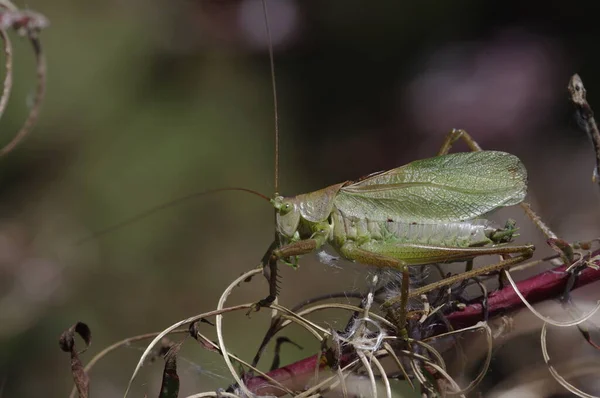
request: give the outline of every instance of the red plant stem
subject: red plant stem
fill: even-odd
[[[545,300],[559,297],[563,294],[569,275],[564,272],[567,266],[560,266],[529,278],[521,281],[517,283],[519,290],[523,295],[531,304],[538,303]],[[492,292],[488,297],[488,308],[490,317],[507,313],[516,309],[523,307],[524,305],[512,287],[509,285],[502,289]],[[452,326],[458,329],[473,325],[482,319],[482,310],[481,297],[467,303],[467,307],[461,311],[454,311],[446,316]],[[579,275],[572,289],[600,280],[600,270],[595,270],[587,266]],[[595,265],[600,265],[600,261],[595,261]]]
[[[318,364],[320,370],[326,366],[324,362],[319,361],[319,355],[313,355],[291,364],[268,372],[268,375],[289,389],[293,391],[303,390],[309,383],[310,379],[315,375],[315,368]],[[246,385],[251,392],[260,396],[282,396],[286,393],[271,383],[261,376],[255,376],[245,381]]]
[[[560,266],[521,281],[517,283],[518,289],[529,302],[533,304],[549,299],[560,297],[564,292],[569,276],[565,271],[566,266]],[[302,390],[315,374],[315,369],[318,365],[320,371],[326,367],[325,361],[319,361],[319,356],[315,355],[269,372],[268,375],[290,389],[297,391]],[[488,308],[490,317],[508,313],[524,306],[512,287],[509,285],[488,295]],[[462,328],[473,325],[482,319],[482,296],[468,302],[464,309],[455,311],[445,316],[454,328]],[[266,395],[281,396],[286,394],[259,375],[246,380],[246,384],[250,391],[259,395]],[[600,271],[587,266],[579,275],[573,287],[575,289],[600,280]],[[591,258],[600,255],[600,250],[593,253]],[[600,266],[600,260],[593,260],[594,265]]]

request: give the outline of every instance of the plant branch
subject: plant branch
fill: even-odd
[[[561,298],[572,274],[565,272],[567,266],[563,265],[518,282],[517,286],[522,293],[532,304],[541,302],[545,300]],[[323,370],[327,365],[327,361],[318,355],[314,355],[291,364],[266,373],[272,378],[291,389],[308,381],[314,376],[316,367]],[[510,285],[489,294],[487,305],[490,317],[506,314],[521,308],[525,306]],[[483,321],[482,296],[467,302],[466,307],[461,310],[456,310],[445,316],[451,324],[456,329],[475,325],[478,321]],[[263,377],[257,376],[244,381],[247,387],[253,393],[262,395],[266,393],[278,396],[282,392],[276,388],[270,388],[270,384]],[[572,289],[575,289],[600,280],[600,270],[587,266],[578,274]],[[592,265],[600,266],[600,249],[590,255]],[[343,355],[340,361],[340,367],[353,359],[351,355]]]

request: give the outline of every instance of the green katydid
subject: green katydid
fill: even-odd
[[[275,239],[263,257],[261,265],[270,269],[270,296],[257,303],[257,307],[270,304],[277,297],[276,274],[279,259],[296,267],[299,256],[312,252],[328,243],[345,259],[367,265],[396,269],[402,273],[399,327],[403,328],[409,296],[414,296],[470,278],[513,265],[532,257],[534,245],[507,246],[514,236],[515,226],[508,221],[505,228],[497,228],[481,216],[497,208],[522,203],[528,214],[533,214],[523,201],[527,190],[527,171],[517,156],[502,152],[483,151],[465,130],[451,130],[436,157],[417,161],[391,170],[372,174],[353,182],[347,181],[312,192],[291,197],[283,197],[278,194],[278,123],[277,98],[272,45],[269,49],[275,118],[275,193],[270,202],[275,207],[276,228]],[[495,254],[504,256],[501,262],[451,277],[409,293],[409,265],[470,261],[479,256]],[[447,154],[457,139],[463,139],[472,152]],[[267,36],[271,44],[266,1],[262,0]]]
[[[520,204],[526,195],[528,174],[518,158],[505,152],[482,151],[465,131],[453,129],[437,157],[415,161],[399,168],[373,174],[354,182],[347,181],[316,191],[291,197],[275,196],[271,201],[276,211],[276,238],[263,259],[263,265],[269,263],[273,272],[278,259],[296,266],[299,256],[318,250],[327,242],[345,259],[370,266],[393,268],[403,273],[401,308],[406,308],[405,304],[411,294],[408,290],[408,266],[468,261],[482,255],[516,255],[498,263],[461,274],[458,278],[449,278],[429,286],[431,290],[524,261],[533,255],[533,245],[508,246],[503,243],[511,241],[515,230],[509,222],[505,228],[498,228],[480,217],[496,208]],[[450,147],[458,138],[463,138],[475,151],[447,154]],[[277,295],[275,284],[271,283],[271,295],[259,304],[268,305]],[[426,292],[420,289],[418,295]]]

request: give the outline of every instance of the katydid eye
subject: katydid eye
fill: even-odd
[[[292,210],[292,206],[291,203],[287,202],[284,202],[281,207],[280,209],[280,213],[282,214],[286,214],[290,212]]]

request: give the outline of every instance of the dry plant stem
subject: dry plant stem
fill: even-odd
[[[417,360],[422,361],[424,365],[430,366],[440,373],[453,387],[457,391],[461,390],[459,385],[449,376],[444,367],[443,367],[430,361],[425,357],[403,349],[399,352],[412,359],[410,362],[411,368],[415,377],[422,387],[426,389],[430,392],[435,396],[438,395],[431,385],[428,379],[426,378],[421,369],[417,364]],[[459,395],[463,397],[465,395]]]
[[[89,375],[90,370],[94,367],[96,363],[102,359],[107,355],[113,351],[124,346],[140,341],[146,340],[157,336],[160,332],[154,333],[149,333],[131,337],[124,339],[104,348],[104,349],[95,355],[87,364],[83,370]],[[188,329],[182,329],[178,330],[174,330],[169,334],[178,334],[182,333],[184,334],[188,333]],[[69,398],[75,398],[76,390],[75,385],[70,393]]]
[[[18,9],[13,3],[8,0],[0,0],[0,7],[2,7],[10,11],[17,11]]]
[[[483,322],[479,322],[479,323],[471,327],[460,330],[450,332],[442,334],[443,335],[434,336],[434,338],[439,338],[459,333],[463,333],[469,331],[471,331],[482,328],[486,333],[486,337],[488,345],[488,349],[485,362],[480,372],[476,378],[472,381],[471,381],[467,387],[460,391],[450,393],[450,395],[459,395],[466,394],[473,390],[483,379],[487,373],[491,362],[492,356],[493,341],[492,332],[487,323]]]
[[[306,384],[314,375],[315,368],[323,368],[325,365],[320,362],[320,355],[314,355],[291,365],[282,367],[272,371],[268,372],[268,375],[283,385],[289,387],[297,383],[302,384]],[[260,395],[277,395],[279,390],[261,376],[257,376],[251,378],[246,381],[246,385],[253,393]]]
[[[252,362],[253,366],[257,365],[268,344],[275,335],[292,321],[287,321],[281,316],[273,319],[271,325],[266,333],[256,354]],[[337,292],[337,293],[322,295],[308,299],[292,308],[291,311],[301,316],[305,314],[300,312],[303,308],[313,303],[330,299],[341,298],[355,298],[362,299],[364,295],[354,292]]]
[[[563,293],[570,275],[565,272],[567,266],[562,265],[517,283],[518,290],[527,298],[530,303],[537,303],[548,299],[559,298]],[[321,364],[319,356],[312,356],[286,366],[266,373],[271,377],[284,385],[294,379],[299,379],[313,373],[316,367],[324,368],[325,364]],[[488,308],[490,317],[511,312],[524,306],[524,305],[511,285],[489,294],[488,299]],[[459,329],[475,325],[482,320],[483,310],[480,297],[469,302],[463,310],[457,310],[447,315],[447,319],[455,328]],[[575,289],[600,280],[600,271],[587,267],[581,271],[572,289]],[[265,380],[258,377],[247,380],[247,384],[252,391],[257,391],[256,387],[265,385]],[[336,304],[336,308],[359,309],[357,307],[340,304]],[[600,250],[592,252],[591,259],[600,255]],[[595,265],[600,266],[600,259],[592,261]],[[310,310],[320,309],[322,306],[314,306]],[[375,318],[375,313],[370,315]]]
[[[415,387],[404,366],[392,348],[389,343],[385,342],[383,346],[388,353],[394,360],[404,377],[404,380],[408,382],[412,389],[415,390]]]
[[[206,318],[215,315],[219,315],[223,313],[228,312],[245,309],[249,309],[254,307],[254,303],[247,303],[245,304],[239,305],[226,308],[222,308],[185,319],[170,326],[153,339],[142,355],[128,383],[128,385],[123,397],[126,397],[137,374],[143,365],[144,361],[150,353],[153,347],[165,336],[172,331],[182,326],[198,320],[202,318]],[[226,293],[242,281],[262,272],[262,269],[256,268],[244,274],[232,283],[225,292]],[[221,351],[227,362],[231,363],[228,356],[221,348]]]
[[[223,328],[222,330],[223,317],[221,313],[216,316],[216,328],[218,343],[225,362],[237,384],[245,395],[252,396],[251,392],[249,391],[244,383],[237,373],[230,360],[223,336]],[[258,268],[245,273],[232,282],[223,293],[220,298],[217,306],[217,310],[220,310],[224,308],[224,304],[234,288],[258,272],[262,273],[262,269]]]
[[[349,398],[348,390],[344,375],[339,364],[336,364],[335,367],[336,374],[338,378],[339,385],[341,386],[342,394],[343,398]],[[337,362],[341,354],[342,348],[342,344],[337,338],[338,334],[333,331],[333,341],[336,359]]]
[[[375,379],[372,368],[363,351],[358,349],[357,354],[364,367],[367,372],[369,379],[371,388],[372,396],[373,397],[377,397],[377,388]]]
[[[247,362],[235,355],[229,354],[230,357],[242,365],[247,367],[258,375],[264,378],[274,385],[281,389],[284,392],[288,394],[293,394],[293,392],[269,376],[265,373],[261,371],[251,364]],[[219,346],[205,336],[198,332],[196,337],[202,339],[205,344],[212,346],[215,350],[219,350]]]
[[[386,391],[386,397],[391,398],[392,398],[391,387],[389,382],[389,378],[388,378],[384,368],[381,363],[376,357],[372,357],[371,360],[374,363],[378,370],[384,383],[384,384]]]
[[[151,342],[142,355],[129,381],[128,386],[123,397],[126,397],[136,376],[153,348],[158,344],[162,338],[171,333],[176,329],[182,326],[196,321],[202,318],[205,318],[219,314],[242,310],[246,310],[253,307],[255,303],[248,303],[230,307],[229,307],[200,314],[183,320],[176,323],[158,334]]]
[[[410,344],[415,344],[420,346],[427,350],[436,359],[438,363],[441,368],[446,369],[446,365],[441,354],[430,345],[424,342],[424,341],[408,338],[407,341]],[[422,357],[428,360],[432,360],[426,357]],[[398,339],[395,336],[394,339]]]
[[[551,318],[546,317],[533,308],[533,307],[520,292],[508,270],[505,270],[504,273],[505,278],[507,279],[519,297],[532,313],[540,319],[547,323],[551,324],[558,327],[567,327],[576,326],[583,323],[594,315],[600,308],[600,301],[597,302],[595,307],[587,314],[577,319],[569,321],[557,321]]]
[[[302,326],[314,335],[317,340],[321,342],[323,338],[318,332],[328,335],[332,334],[328,330],[308,320],[286,308],[275,304],[271,304],[270,308],[274,309],[278,311],[283,314],[286,318],[291,319]]]
[[[272,378],[285,385],[288,381],[287,387],[290,387],[289,383],[299,384],[301,380],[308,380],[315,372],[324,367],[320,360],[320,355],[317,354],[295,364],[300,370],[301,376],[298,378],[292,374],[292,378],[288,377],[291,373],[285,367],[266,373]],[[276,309],[284,314],[289,313],[293,318],[284,320],[279,328],[279,331],[298,319],[308,322],[303,318],[307,315],[317,311],[329,309],[342,309],[354,312],[364,310],[356,306],[346,304],[332,303],[311,306],[296,314],[291,314],[288,309],[277,305],[272,305],[271,308]],[[261,376],[256,376],[246,381],[247,387],[253,392],[258,394],[260,389],[265,387],[265,383],[270,382]],[[368,315],[378,322],[385,325],[390,328],[394,328],[393,324],[377,314],[371,313]],[[330,335],[330,332],[315,325],[315,329],[319,330],[325,334]],[[320,340],[323,339],[319,336],[315,336]],[[306,327],[305,323],[300,325]]]
[[[310,307],[298,313],[299,316],[304,316],[313,312],[329,309],[343,309],[351,311],[363,311],[359,307],[347,304],[337,303],[331,303],[325,304],[317,305]],[[390,328],[394,328],[395,327],[392,323],[381,316],[370,312],[369,316],[375,320],[381,323]],[[289,321],[285,321],[282,327],[286,325]]]
[[[2,96],[0,99],[0,118],[6,107],[9,98],[12,85],[12,49],[10,40],[6,33],[6,29],[12,28],[22,35],[26,35],[32,44],[36,60],[36,68],[37,86],[32,106],[26,119],[23,125],[12,140],[0,149],[0,157],[5,155],[13,150],[24,138],[31,130],[38,119],[39,113],[45,93],[46,85],[46,62],[41,44],[38,38],[38,34],[41,29],[47,26],[48,22],[42,15],[27,10],[23,11],[19,10],[13,3],[7,0],[0,0],[0,8],[1,34],[4,46],[4,50],[6,61],[5,67],[6,71]]]
[[[30,131],[36,122],[38,118],[45,93],[46,85],[46,62],[44,54],[42,50],[41,43],[37,37],[31,35],[29,37],[35,53],[37,66],[36,70],[37,78],[37,87],[33,103],[28,116],[23,125],[13,139],[0,150],[0,157],[5,155],[14,149],[25,137]]]
[[[461,397],[466,398],[464,394],[459,393],[460,389],[460,387],[454,380],[446,371],[446,370],[438,366],[437,364],[433,363],[428,363],[428,365],[432,367],[437,371],[443,376],[444,376],[444,379],[448,381],[453,388],[454,388],[455,392],[452,391],[446,392],[446,394],[457,395]]]
[[[530,204],[525,202],[520,202],[520,206],[529,218],[538,228],[545,236],[548,239],[557,239],[557,236],[543,221],[531,208]]]
[[[596,124],[593,112],[586,98],[586,91],[579,75],[574,74],[568,84],[568,88],[570,95],[570,99],[576,110],[576,115],[578,124],[582,130],[584,130],[592,142],[596,156],[596,166],[594,170],[592,179],[594,183],[600,184],[600,133]]]
[[[570,276],[566,271],[567,266],[563,265],[518,282],[517,286],[520,292],[527,298],[530,303],[537,303],[549,299],[560,297],[563,293]],[[525,306],[511,286],[507,286],[488,295],[488,308],[490,317],[515,310]],[[468,302],[466,307],[460,311],[454,311],[446,317],[455,328],[460,328],[474,324],[480,320],[482,315],[482,306],[479,298]],[[600,280],[600,270],[595,270],[590,267],[586,267],[580,272],[573,288],[574,289]],[[600,254],[600,249],[592,254],[592,258]],[[593,264],[600,265],[600,260],[594,260]]]
[[[96,364],[107,355],[116,350],[124,346],[130,345],[132,343],[149,339],[157,336],[162,332],[156,332],[130,337],[119,341],[105,348],[94,356],[88,363],[84,369],[85,373],[89,373]],[[280,388],[288,394],[292,394],[292,392],[263,372],[257,369],[252,365],[247,363],[242,359],[234,355],[230,354],[231,358],[245,366],[251,369],[259,375]],[[202,334],[198,333],[196,337],[202,339],[207,344],[218,350],[218,345]],[[189,334],[189,329],[185,329],[176,329],[167,334]],[[69,397],[74,398],[76,393],[76,389],[74,386]]]
[[[239,396],[235,394],[222,391],[218,391],[220,392],[205,392],[197,394],[193,394],[185,398],[198,398],[213,397],[217,398],[221,397],[228,398],[239,398]]]
[[[314,393],[321,390],[325,386],[329,383],[337,379],[337,374],[328,378],[313,386],[309,389],[302,393],[297,395],[295,398],[305,398],[310,396]],[[342,371],[348,370],[356,365],[360,361],[357,359],[351,362],[342,369]]]
[[[0,30],[0,35],[2,39],[4,46],[4,53],[6,58],[5,63],[5,78],[3,84],[3,89],[2,96],[0,99],[0,118],[1,118],[6,108],[11,91],[12,87],[12,64],[13,60],[12,49],[12,45],[9,37],[4,30]]]
[[[203,339],[214,347],[219,349],[224,359],[228,364],[234,378],[237,374],[231,364],[231,358],[249,367],[285,393],[291,393],[291,391],[270,376],[261,372],[246,362],[227,352],[224,346],[222,336],[222,322],[220,322],[218,317],[227,312],[253,308],[255,304],[250,303],[224,308],[223,307],[226,298],[236,286],[237,286],[243,281],[263,271],[259,267],[244,274],[231,283],[224,292],[218,305],[217,310],[198,315],[178,322],[160,333],[153,339],[142,355],[130,379],[124,396],[126,397],[136,376],[144,362],[154,346],[165,336],[180,326],[194,322],[200,319],[216,315],[217,317],[217,334],[219,338],[219,345],[217,346],[209,340],[203,337]]]
[[[430,392],[430,395],[437,396],[436,392],[430,385],[426,377],[421,370],[415,360],[411,360],[409,363],[413,374],[418,383],[422,390],[425,389]]]
[[[547,348],[546,339],[547,329],[547,325],[548,324],[544,323],[540,334],[541,346],[544,360],[550,372],[554,379],[566,389],[572,393],[580,397],[585,398],[597,398],[597,396],[591,395],[580,390],[571,384],[560,375],[556,370],[550,363],[550,359]]]
[[[322,381],[318,384],[298,395],[294,398],[300,398],[311,397],[314,393],[319,392],[324,392],[328,390],[332,390],[334,388],[339,384],[339,380],[337,380],[337,374]],[[351,369],[360,363],[360,359],[355,359],[352,361],[345,365],[340,371],[345,372],[343,377],[347,377]],[[387,356],[387,350],[380,350],[371,354],[371,359],[375,358]],[[370,370],[370,366],[367,364],[366,368],[367,372]],[[427,358],[421,357],[426,361],[427,361]],[[327,388],[324,387],[331,383]]]

